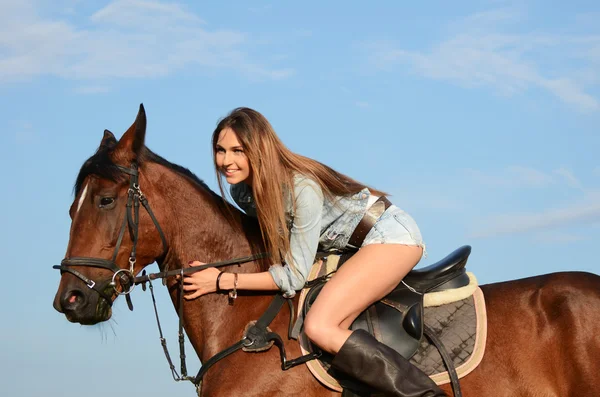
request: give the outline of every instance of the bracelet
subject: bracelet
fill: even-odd
[[[237,291],[238,277],[238,273],[234,273],[234,285],[232,290],[230,291],[229,292],[229,304],[232,305],[233,305],[234,301],[237,297]]]
[[[222,292],[221,288],[220,287],[220,279],[221,277],[224,273],[222,270],[217,277],[216,282],[216,293],[218,293]]]

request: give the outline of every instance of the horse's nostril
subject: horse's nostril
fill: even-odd
[[[63,310],[67,310],[72,311],[76,310],[81,307],[85,306],[86,302],[86,298],[82,291],[77,289],[71,290],[66,292],[63,296],[61,303]]]

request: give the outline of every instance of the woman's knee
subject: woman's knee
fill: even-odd
[[[309,311],[304,321],[304,331],[308,338],[315,343],[320,344],[326,331],[324,330],[327,326],[324,322],[319,319],[318,316],[313,314]]]
[[[351,332],[340,324],[333,323],[323,318],[320,320],[319,316],[315,315],[311,316],[309,311],[304,323],[304,331],[306,335],[311,341],[322,349],[330,353],[335,354],[337,353]]]

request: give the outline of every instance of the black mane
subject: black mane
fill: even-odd
[[[77,177],[74,187],[74,193],[77,197],[81,189],[84,181],[89,175],[94,175],[117,182],[125,181],[129,176],[121,171],[112,160],[110,155],[115,144],[105,147],[100,147],[96,153],[92,156],[83,164]],[[139,164],[147,161],[159,164],[177,173],[190,179],[200,188],[208,192],[215,198],[222,199],[221,196],[211,190],[202,179],[198,178],[195,174],[188,169],[179,165],[170,162],[153,152],[145,147],[141,150]]]

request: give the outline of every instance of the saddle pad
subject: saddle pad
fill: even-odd
[[[484,297],[480,288],[476,287],[472,295],[459,301],[440,306],[426,307],[424,321],[428,326],[434,330],[452,357],[459,378],[463,377],[474,370],[481,361],[484,353],[487,335],[487,321]],[[449,383],[450,379],[436,348],[423,338],[421,345],[410,361],[433,379],[439,385]],[[328,388],[341,392],[342,388],[337,381],[327,372],[329,364],[320,360],[313,360],[306,363],[313,376]],[[303,354],[307,354],[312,351],[312,345],[304,333],[300,333],[298,340]],[[332,269],[325,262],[319,266],[315,266],[313,276],[328,272],[322,268]],[[304,294],[301,294],[299,310],[304,302]]]
[[[453,361],[459,378],[463,377],[474,370],[480,363],[484,354],[487,336],[487,318],[483,293],[478,286],[472,296],[460,301],[434,307],[426,307],[424,311],[424,323],[435,332],[436,336],[441,340]],[[431,345],[426,338],[422,338],[418,351],[411,357],[410,362],[432,378],[439,385],[449,383],[450,379],[440,355],[435,346]]]

